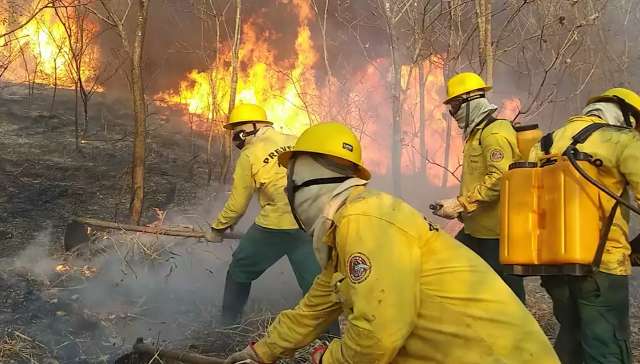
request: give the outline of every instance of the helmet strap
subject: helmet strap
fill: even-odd
[[[470,100],[466,99],[468,100],[465,103],[465,122],[463,132],[464,136],[465,135],[467,134],[467,130],[469,126],[470,112]]]
[[[628,104],[625,100],[618,96],[613,96],[617,105],[618,105],[623,115],[625,125],[630,128],[633,128],[633,124],[631,121],[631,116],[634,116],[636,123],[640,122],[639,118],[639,113],[635,111],[633,107]]]

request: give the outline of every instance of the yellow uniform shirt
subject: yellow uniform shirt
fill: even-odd
[[[335,224],[324,240],[332,249],[332,258],[316,280],[310,290],[295,308],[280,313],[266,336],[253,347],[263,361],[272,362],[307,344],[322,333],[342,312],[348,321],[342,338],[332,341],[323,357],[322,364],[379,363],[415,364],[420,363],[450,364],[493,363],[544,364],[559,363],[553,348],[534,319],[525,307],[488,265],[463,245],[424,219],[422,215],[404,202],[389,195],[362,187],[355,187],[344,205],[334,217]]]
[[[223,229],[234,225],[242,216],[245,212],[255,191],[258,191],[260,211],[255,220],[256,224],[263,227],[275,229],[294,229],[298,227],[292,215],[284,189],[287,181],[286,170],[278,164],[278,154],[292,149],[297,137],[280,133],[271,128],[266,128],[265,132],[258,135],[252,142],[242,149],[235,168],[231,193],[224,207],[211,226],[216,229]]]
[[[479,126],[471,133],[464,146],[461,192],[458,199],[468,213],[463,215],[464,231],[474,237],[481,238],[498,238],[500,231],[499,203],[501,179],[510,164],[520,158],[515,131],[509,121],[498,119],[483,129],[484,124]]]

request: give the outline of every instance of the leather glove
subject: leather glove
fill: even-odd
[[[231,355],[225,360],[224,364],[261,364],[263,363],[253,348],[253,343],[251,343],[241,351],[235,353]]]
[[[328,347],[327,343],[323,341],[322,341],[312,348],[310,355],[311,363],[314,364],[321,364],[322,362],[322,358]]]
[[[222,243],[223,241],[222,231],[212,228],[210,230],[205,233],[205,239],[210,242],[215,243]]]
[[[459,217],[459,216],[464,210],[463,206],[460,203],[457,198],[450,198],[452,199],[447,199],[439,201],[435,204],[439,208],[433,211],[434,214],[443,218],[451,220]]]

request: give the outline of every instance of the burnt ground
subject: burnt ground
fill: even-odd
[[[61,290],[66,285],[53,286],[57,275],[36,276],[33,270],[12,267],[13,260],[29,246],[42,242],[51,260],[62,261],[62,240],[65,225],[71,217],[79,215],[126,222],[128,218],[129,170],[131,151],[132,118],[128,101],[98,94],[92,99],[89,131],[79,152],[75,151],[73,110],[74,100],[72,91],[59,89],[54,109],[50,109],[51,89],[38,87],[31,98],[23,86],[1,85],[0,94],[0,217],[0,362],[42,362],[48,357],[64,362],[106,362],[110,356],[112,343],[102,342],[91,347],[82,343],[105,339],[98,320],[93,318],[71,299],[73,295]],[[189,128],[181,122],[170,123],[150,110],[147,158],[145,213],[143,221],[149,223],[157,218],[153,208],[165,209],[169,206],[186,206],[195,199],[195,193],[206,185],[207,174],[202,145],[197,148],[198,155],[194,156]],[[42,257],[36,253],[31,263],[36,267]]]
[[[63,254],[62,241],[65,226],[71,217],[79,215],[127,222],[129,169],[132,124],[128,101],[98,94],[92,99],[89,132],[79,153],[74,150],[73,93],[59,90],[54,110],[50,110],[51,89],[39,88],[31,99],[23,87],[9,87],[0,90],[0,233],[0,363],[93,363],[112,362],[131,347],[131,337],[118,336],[118,331],[147,319],[149,334],[144,337],[153,340],[157,331],[151,331],[152,324],[163,324],[167,321],[180,321],[186,329],[179,330],[179,337],[156,339],[161,345],[193,350],[222,356],[263,332],[270,318],[268,313],[249,321],[247,326],[222,331],[213,329],[212,308],[205,305],[193,306],[184,297],[197,295],[189,290],[171,296],[148,294],[133,303],[109,294],[105,296],[125,308],[97,311],[90,298],[97,292],[76,290],[98,280],[103,271],[123,269],[109,261],[75,260]],[[153,208],[178,210],[187,215],[202,198],[202,191],[207,190],[204,139],[200,135],[194,152],[190,127],[173,116],[159,115],[152,107],[149,122],[146,195],[144,223],[150,223],[158,218]],[[527,279],[529,307],[549,336],[553,337],[556,327],[549,301],[535,279]],[[640,362],[640,282],[637,276],[631,280],[633,348],[636,362]],[[176,302],[177,309],[149,320],[142,312],[155,300],[171,300]],[[70,262],[71,272],[56,273],[52,268],[63,262]],[[91,266],[103,264],[106,268],[92,273]],[[164,251],[165,255],[181,255],[172,251]],[[174,269],[172,263],[167,277]],[[173,317],[177,311],[181,318]]]

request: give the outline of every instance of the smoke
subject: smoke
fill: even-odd
[[[49,253],[52,234],[52,230],[50,226],[36,235],[34,241],[21,252],[10,264],[4,263],[5,266],[9,265],[21,270],[28,270],[33,273],[36,277],[46,278],[53,272],[58,262],[52,258]]]
[[[44,230],[11,264],[12,268],[26,273],[45,287],[43,297],[56,304],[53,311],[69,316],[78,315],[84,320],[93,323],[88,329],[98,345],[108,345],[121,351],[128,350],[137,337],[163,342],[183,339],[200,329],[218,327],[226,271],[237,241],[226,241],[220,245],[197,240],[126,233],[110,233],[85,246],[73,256],[50,256],[51,230]],[[268,311],[274,313],[292,306],[302,297],[287,260],[283,259],[254,282],[245,314]],[[185,209],[170,209],[165,216],[164,225],[193,225],[204,228],[221,208],[227,195],[214,193],[219,187],[204,190],[198,197],[199,204]],[[55,331],[38,329],[43,323],[33,323],[32,331],[39,332],[37,339],[46,342],[53,340],[52,346],[60,344],[51,336],[77,329],[76,319],[59,323]],[[237,227],[236,231],[245,231],[252,222],[257,210],[253,203],[249,210]]]

